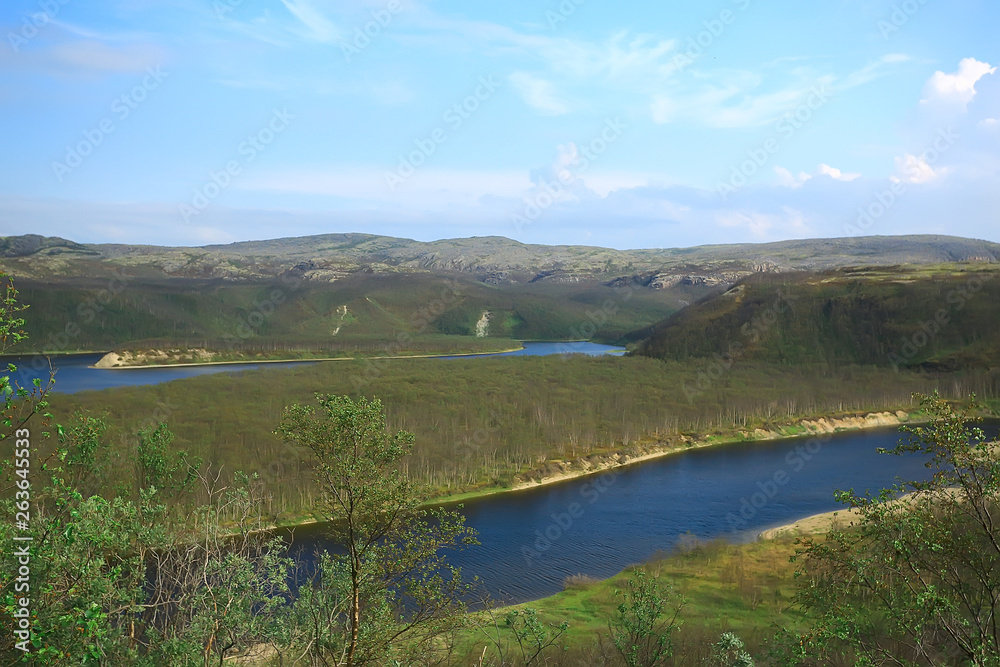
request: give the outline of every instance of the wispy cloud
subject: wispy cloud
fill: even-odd
[[[280,0],[286,9],[306,27],[308,31],[305,35],[314,40],[325,43],[338,43],[341,38],[341,30],[328,18],[308,0]]]
[[[568,105],[557,97],[553,84],[549,81],[524,72],[515,72],[508,77],[516,90],[530,107],[545,115],[563,115],[569,111]]]

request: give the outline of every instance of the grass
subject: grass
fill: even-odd
[[[553,627],[564,621],[570,625],[560,644],[577,650],[596,643],[598,635],[608,635],[608,622],[621,598],[615,595],[615,589],[624,590],[629,577],[640,567],[685,600],[680,614],[681,628],[673,637],[676,649],[674,664],[691,664],[704,658],[707,647],[724,632],[736,632],[755,656],[761,656],[778,626],[794,632],[805,628],[805,615],[792,604],[795,596],[794,565],[789,559],[795,552],[794,536],[783,536],[777,539],[732,545],[721,540],[705,542],[690,538],[671,554],[653,558],[647,563],[631,567],[608,580],[594,580],[579,576],[568,579],[564,590],[552,596],[494,612],[501,617],[508,610],[534,608],[543,623]],[[489,642],[481,630],[470,630],[461,636],[460,644],[468,656],[478,656]],[[479,614],[474,617],[482,622],[487,616]]]

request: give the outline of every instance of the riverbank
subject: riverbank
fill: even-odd
[[[860,510],[845,507],[839,510],[807,516],[790,523],[763,531],[758,536],[758,540],[772,540],[786,536],[810,536],[824,534],[832,530],[846,528],[853,524],[861,515]]]
[[[271,359],[260,359],[248,358],[235,360],[164,363],[146,363],[151,359],[162,359],[168,355],[162,354],[139,353],[134,355],[128,352],[119,353],[113,352],[107,353],[90,368],[106,370],[159,369],[229,365],[262,364],[295,363],[305,363],[329,361],[387,360],[400,359],[427,359],[501,354],[519,351],[525,348],[521,346],[507,349],[453,353],[350,357],[306,357]]]
[[[505,493],[510,493],[552,484],[556,484],[583,477],[608,473],[624,467],[696,449],[745,442],[758,442],[830,435],[834,433],[904,425],[920,421],[918,412],[909,413],[900,409],[895,411],[871,412],[797,419],[765,429],[720,431],[699,435],[679,435],[674,438],[633,445],[625,451],[600,452],[570,460],[550,460],[538,468],[521,473],[511,486],[495,486],[463,491],[434,497],[427,501],[427,505],[450,504]]]
[[[899,410],[859,414],[798,419],[769,429],[739,430],[727,435],[717,432],[700,436],[679,436],[676,440],[660,441],[654,445],[637,445],[624,452],[595,453],[569,461],[557,460],[549,461],[539,468],[522,473],[512,486],[493,486],[428,497],[421,505],[422,508],[451,505],[507,493],[514,493],[543,486],[557,484],[584,477],[610,473],[629,466],[697,449],[746,442],[761,442],[829,435],[835,433],[919,423],[919,413]],[[295,528],[319,523],[314,516],[300,515],[271,525],[268,530]]]

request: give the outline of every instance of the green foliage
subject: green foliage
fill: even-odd
[[[444,274],[355,274],[332,283],[290,282],[281,279],[235,282],[177,279],[166,281],[132,276],[123,290],[89,282],[45,284],[26,282],[24,295],[35,306],[24,327],[35,351],[179,349],[191,362],[199,359],[193,350],[205,348],[217,353],[216,360],[231,358],[291,358],[308,353],[330,356],[388,355],[403,353],[445,353],[510,349],[510,339],[553,340],[592,338],[611,340],[628,331],[664,318],[681,306],[678,299],[705,292],[696,288],[661,291],[616,289],[591,280],[578,284],[490,286],[467,277]],[[474,325],[485,309],[495,313],[489,332],[494,341],[475,338]],[[74,336],[66,335],[67,313],[72,320]]]
[[[868,364],[898,369],[949,370],[997,366],[1000,343],[1000,317],[995,306],[1000,296],[999,274],[995,266],[957,266],[917,269],[844,270],[818,274],[809,273],[765,275],[748,278],[723,294],[709,298],[681,311],[654,327],[649,338],[638,347],[638,353],[662,359],[683,360],[693,357],[711,359],[721,354],[726,363],[766,362],[786,365],[819,364],[827,365]]]
[[[716,667],[754,667],[754,661],[751,655],[744,650],[744,643],[734,632],[724,632],[718,642],[713,645],[710,664]]]
[[[936,395],[922,398],[923,406],[932,420],[928,426],[909,428],[910,437],[889,454],[922,454],[934,476],[927,482],[906,482],[875,495],[859,495],[851,491],[840,493],[840,500],[861,512],[854,528],[832,532],[824,539],[806,539],[798,557],[801,561],[799,601],[816,619],[810,632],[799,639],[802,651],[813,656],[808,663],[839,655],[853,656],[862,664],[968,664],[982,666],[1000,664],[1000,641],[995,628],[1000,607],[1000,530],[993,521],[1000,506],[1000,459],[996,442],[988,442],[981,430],[967,426],[973,417],[972,406],[958,411]],[[895,498],[906,491],[910,494],[900,501]]]
[[[174,494],[188,490],[195,481],[201,462],[199,458],[190,461],[186,451],[170,451],[170,445],[174,437],[165,423],[160,422],[154,426],[139,430],[136,435],[136,461],[137,469],[136,478],[139,489],[152,488],[157,489],[162,494]]]
[[[17,315],[29,307],[18,302],[18,290],[14,286],[13,279],[0,271],[0,353],[4,352],[13,346],[25,340],[27,336],[22,328],[25,324],[25,320]]]
[[[609,622],[609,629],[613,643],[628,667],[650,667],[663,664],[674,653],[671,635],[679,629],[678,615],[683,606],[683,600],[671,601],[671,589],[659,582],[657,577],[651,577],[640,568],[628,580],[626,589],[615,589],[615,598],[622,598]]]
[[[41,467],[32,479],[29,529],[32,542],[13,542],[15,510],[22,510],[11,497],[0,502],[0,537],[5,544],[30,545],[30,589],[24,590],[16,576],[23,556],[4,548],[0,561],[0,616],[9,628],[23,596],[30,598],[30,639],[34,650],[26,655],[14,648],[10,634],[0,637],[0,655],[7,661],[38,665],[207,665],[272,639],[277,611],[285,600],[289,567],[284,545],[262,533],[260,482],[239,474],[225,488],[204,474],[193,472],[210,501],[178,519],[172,516],[156,488],[138,483],[138,496],[92,493],[103,473],[113,466],[110,448],[102,441],[106,431],[102,419],[84,416],[64,428],[50,459],[54,467]],[[171,433],[159,426],[160,461],[175,460],[166,448]]]
[[[46,410],[48,406],[47,397],[52,385],[54,377],[51,373],[48,381],[44,382],[40,379],[35,379],[32,387],[23,387],[12,381],[9,375],[0,375],[0,394],[3,402],[0,406],[0,444],[9,439],[14,432],[25,426],[32,417],[39,414],[47,416]],[[0,270],[0,356],[14,346],[27,340],[29,336],[23,328],[26,320],[18,315],[29,307],[18,300],[19,293],[12,278]],[[17,365],[8,362],[6,369],[10,374],[17,373]],[[0,466],[0,474],[4,470]]]
[[[681,438],[711,434],[735,439],[759,426],[792,423],[801,418],[910,407],[912,392],[946,391],[953,395],[996,392],[1000,371],[966,371],[948,374],[900,373],[872,367],[788,367],[756,362],[738,363],[692,400],[684,392],[708,372],[703,361],[663,362],[646,358],[512,357],[448,361],[417,359],[379,362],[330,362],[300,367],[203,376],[152,386],[53,395],[53,413],[63,421],[77,411],[108,412],[109,436],[121,464],[133,466],[134,453],[127,448],[137,416],[161,414],[169,419],[177,448],[227,471],[241,469],[262,475],[285,518],[301,516],[315,506],[319,491],[311,476],[312,453],[304,448],[288,448],[271,432],[286,404],[309,401],[314,392],[383,398],[390,427],[414,432],[416,440],[406,467],[411,481],[432,487],[429,492],[445,493],[506,485],[517,475],[543,476],[551,459],[573,460],[618,451],[642,453],[655,446],[686,446]]]
[[[443,509],[419,510],[420,498],[399,465],[413,447],[413,434],[404,431],[388,432],[381,401],[317,394],[317,406],[295,404],[285,409],[276,433],[289,443],[310,449],[314,457],[313,468],[333,542],[343,548],[347,554],[332,557],[333,568],[327,567],[325,573],[341,571],[348,576],[344,665],[385,664],[390,657],[397,658],[400,647],[419,652],[422,644],[458,621],[465,608],[463,599],[472,589],[462,581],[460,571],[447,565],[441,551],[476,544],[474,532],[466,528],[461,514]],[[329,618],[328,594],[314,596],[320,603],[319,614]],[[320,586],[340,587],[337,576],[320,582]],[[433,627],[434,633],[426,634],[426,627]]]

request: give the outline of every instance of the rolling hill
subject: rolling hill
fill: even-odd
[[[353,354],[393,350],[419,352],[493,349],[508,339],[628,341],[651,334],[650,326],[695,301],[755,277],[866,266],[933,266],[950,262],[1000,262],[1000,244],[943,236],[876,237],[626,251],[592,247],[527,245],[498,236],[425,242],[361,234],[326,235],[185,248],[87,243],[30,235],[0,238],[0,269],[14,276],[24,301],[33,305],[26,318],[33,351],[99,350],[160,347],[197,348],[279,356],[292,351]]]
[[[993,368],[1000,365],[1000,273],[996,265],[970,263],[937,266],[857,269],[758,276],[744,279],[723,293],[710,296],[646,330],[631,333],[632,338],[643,338],[635,353],[666,360],[705,358],[726,368],[741,360],[781,364],[872,365],[900,369],[953,370],[961,368]]]

